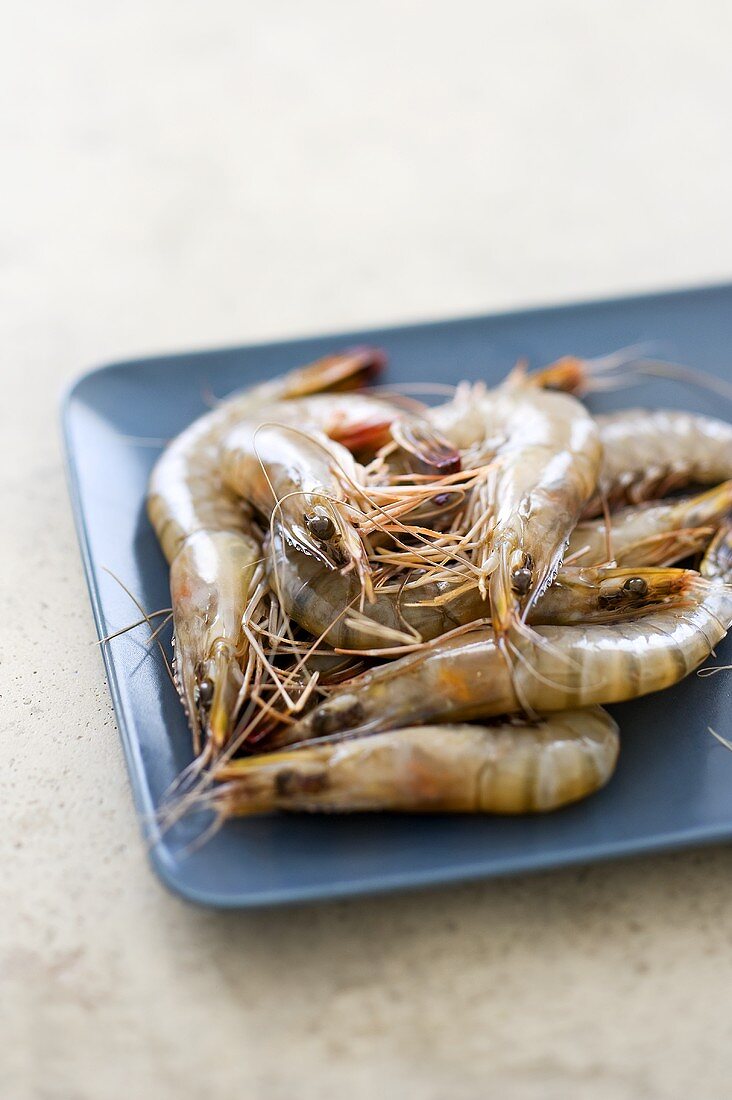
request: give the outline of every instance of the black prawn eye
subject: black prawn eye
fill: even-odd
[[[525,595],[529,590],[532,580],[532,572],[530,568],[524,566],[516,569],[512,574],[511,580],[512,586],[515,592],[520,595]]]
[[[203,677],[198,685],[198,701],[201,706],[205,707],[209,706],[212,701],[214,693],[214,683],[210,677]]]
[[[648,594],[648,583],[643,577],[631,577],[624,583],[623,588],[627,593],[642,597]]]
[[[314,515],[306,515],[304,518],[306,526],[312,535],[320,541],[328,541],[334,536],[336,529],[334,522],[328,515],[316,514]]]

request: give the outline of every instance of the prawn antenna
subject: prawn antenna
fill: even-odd
[[[728,750],[732,751],[732,742],[731,742],[716,731],[711,727],[707,727],[710,734],[720,743]]]
[[[203,747],[200,753],[179,773],[166,790],[162,798],[159,822],[175,796],[179,793],[187,794],[201,773],[211,761],[213,757],[213,743],[209,740]]]
[[[715,675],[720,672],[725,671],[732,671],[732,665],[727,665],[715,666],[711,666],[700,669],[696,672],[699,678],[708,678]]]
[[[150,448],[158,450],[164,449],[172,439],[161,437],[151,437],[139,436],[116,431],[116,437],[133,446],[144,448]]]
[[[90,643],[94,645],[101,645],[127,633],[140,626],[146,624],[152,628],[151,620],[161,615],[166,615],[165,620],[152,632],[151,637],[156,637],[158,632],[169,622],[172,617],[172,608],[166,608],[151,612],[139,619]]]
[[[173,670],[155,629],[152,622],[152,615],[146,612],[142,604],[125,583],[108,567],[102,566],[102,570],[108,574],[122,589],[132,601],[138,609],[142,617],[142,621],[146,622],[150,629],[152,636],[155,640],[162,657],[168,675],[177,693],[178,688]],[[100,639],[101,643],[107,639]],[[172,615],[172,609],[165,609],[170,611]],[[123,630],[117,633],[124,633]]]
[[[639,361],[637,368],[639,373],[655,377],[659,377],[681,382],[688,385],[706,390],[723,397],[727,400],[732,402],[732,383],[700,368],[694,368],[668,361],[648,359]]]

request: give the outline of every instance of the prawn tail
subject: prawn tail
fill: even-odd
[[[588,359],[572,355],[564,356],[547,366],[528,375],[527,383],[534,387],[571,393],[580,396],[593,392],[609,390],[642,382],[643,364],[649,362],[646,357],[653,349],[648,343],[624,347],[606,355]]]
[[[283,395],[286,399],[303,397],[322,392],[341,392],[361,388],[372,383],[383,371],[387,362],[386,353],[381,349],[370,346],[358,346],[339,353],[327,356],[291,372],[287,377]]]

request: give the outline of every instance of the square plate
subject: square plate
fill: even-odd
[[[184,824],[161,836],[151,821],[164,791],[190,759],[190,741],[184,715],[157,650],[146,651],[147,629],[138,629],[103,645],[103,654],[134,793],[156,870],[171,888],[192,901],[219,906],[254,906],[389,890],[535,870],[617,856],[706,843],[732,837],[732,756],[706,731],[708,726],[732,738],[732,674],[703,679],[692,676],[672,690],[613,709],[621,725],[623,744],[618,771],[606,789],[581,804],[544,816],[515,818],[360,815],[337,817],[282,815],[230,822],[203,847],[190,852],[193,826]],[[568,352],[590,357],[638,343],[652,345],[654,353],[728,377],[732,339],[732,285],[664,294],[120,363],[85,374],[68,394],[63,413],[71,495],[98,633],[102,638],[138,617],[128,596],[104,569],[112,570],[149,609],[168,606],[168,570],[144,512],[147,475],[160,449],[150,439],[170,439],[205,409],[205,393],[225,394],[345,346],[366,342],[383,345],[390,357],[389,381],[499,380],[519,356],[538,366]],[[657,380],[631,389],[617,390],[592,403],[596,410],[638,405],[677,407],[730,417],[728,402],[704,389]],[[730,663],[732,652],[728,642],[718,649],[719,663]]]

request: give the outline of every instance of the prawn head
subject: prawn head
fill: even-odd
[[[171,590],[174,612],[175,680],[192,730],[195,751],[210,743],[217,749],[225,744],[235,724],[237,699],[243,679],[240,660],[243,643],[240,610],[245,605],[259,550],[254,540],[240,533],[200,531],[192,534],[171,565]]]

